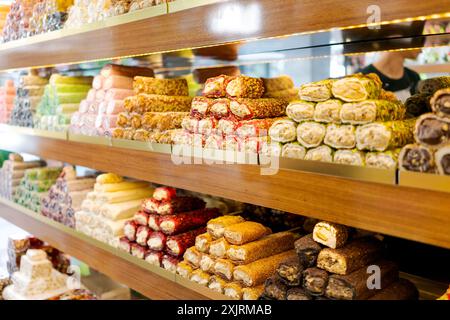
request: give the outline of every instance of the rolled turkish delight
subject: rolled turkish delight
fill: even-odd
[[[431,106],[434,113],[442,117],[446,117],[450,118],[450,83],[448,88],[447,88],[436,91],[430,101]]]
[[[232,114],[237,118],[242,120],[259,119],[280,117],[285,115],[285,111],[288,104],[288,102],[284,99],[269,98],[255,99],[238,98],[230,101],[230,109]]]
[[[286,300],[312,300],[312,297],[302,288],[290,288],[286,293]]]
[[[283,90],[276,91],[266,92],[263,97],[268,98],[281,98],[286,100],[289,102],[291,102],[299,99],[299,88],[292,88]]]
[[[188,96],[189,92],[187,80],[183,78],[175,79],[164,79],[149,77],[136,76],[133,83],[133,87],[136,94],[144,93],[149,94],[153,94],[171,96]]]
[[[342,247],[337,249],[325,248],[319,254],[317,261],[317,266],[329,272],[344,275],[348,274],[374,261],[381,256],[381,243],[377,240],[366,238],[368,239],[361,238],[349,243]]]
[[[184,278],[185,278],[189,279],[194,269],[191,265],[184,261],[181,262],[177,264],[177,274]]]
[[[116,75],[123,76],[131,78],[133,78],[136,76],[140,76],[153,77],[154,73],[152,69],[143,67],[127,66],[114,64],[110,64],[105,66],[104,66],[101,71],[101,75],[105,78]]]
[[[395,149],[389,150],[382,152],[368,152],[366,155],[365,162],[367,167],[383,169],[397,169],[398,158],[401,148],[397,148]]]
[[[254,137],[260,137],[267,136],[269,130],[274,123],[283,118],[272,118],[268,119],[255,119],[251,120],[241,121],[237,124],[235,131],[237,136],[241,138]]]
[[[278,91],[289,89],[294,87],[294,83],[291,77],[286,75],[282,75],[282,76],[271,78],[262,78],[263,84],[264,84],[265,92],[269,92]]]
[[[218,258],[225,258],[230,245],[223,237],[219,239],[211,242],[209,252],[213,257]]]
[[[200,269],[205,272],[212,273],[214,273],[214,266],[216,262],[215,258],[207,254],[202,254],[200,261]]]
[[[432,95],[438,90],[450,87],[450,76],[441,76],[420,81],[418,85],[418,91],[419,93]]]
[[[245,300],[258,300],[258,299],[264,292],[264,285],[259,285],[259,286],[248,288],[243,288],[242,291],[242,299]]]
[[[416,142],[428,147],[434,148],[438,148],[447,144],[450,140],[450,119],[439,117],[433,114],[425,114],[418,118],[417,122],[416,122],[414,134]]]
[[[227,283],[229,282],[223,279],[219,276],[212,275],[210,278],[208,286],[208,288],[216,292],[220,293],[224,293],[224,288]]]
[[[173,273],[176,273],[178,263],[181,262],[181,258],[174,257],[169,255],[164,255],[161,262],[162,267],[167,270]]]
[[[376,294],[369,298],[369,300],[419,300],[419,293],[415,285],[410,281],[402,278],[397,281],[391,284],[380,291],[379,290]]]
[[[295,122],[291,120],[283,119],[285,120],[279,120],[274,123],[273,124],[270,128],[269,131],[269,135],[272,141],[277,142],[279,142],[283,143],[295,141],[297,133],[296,129],[296,125],[297,126]]]
[[[303,271],[303,288],[313,295],[320,295],[320,296],[324,295],[328,283],[328,279],[329,275],[327,271],[315,267],[311,267]]]
[[[352,125],[341,125],[331,124],[327,126],[326,133],[324,140],[324,143],[331,147],[338,149],[353,149],[356,145],[355,127]]]
[[[253,241],[257,240],[271,233],[270,229],[259,223],[250,221],[240,223],[231,225],[226,227],[224,231],[224,238],[231,244],[238,245],[242,245],[247,243]]]
[[[147,243],[146,243],[151,250],[157,251],[161,251],[165,249],[166,247],[167,237],[164,233],[156,231],[152,231],[148,236]]]
[[[318,102],[325,101],[331,98],[332,94],[331,93],[331,88],[334,80],[327,79],[322,81],[314,82],[302,85],[299,93],[300,99],[307,101]]]
[[[286,111],[286,115],[293,120],[297,122],[301,122],[307,120],[313,120],[315,109],[316,104],[313,102],[298,100],[294,101],[293,101],[287,106]]]
[[[217,125],[218,121],[216,119],[212,118],[203,118],[205,119],[200,119],[198,123],[198,127],[197,129],[198,133],[207,136],[213,134],[214,134],[217,127]]]
[[[211,102],[209,111],[211,115],[212,116],[217,119],[227,118],[227,117],[231,116],[230,104],[230,100],[225,98],[221,98],[223,99],[216,99]]]
[[[276,271],[279,277],[286,285],[291,286],[297,286],[301,285],[303,266],[300,264],[299,257],[295,255],[284,260],[280,263]]]
[[[196,236],[206,231],[204,227],[202,227],[197,229],[173,236],[168,236],[166,242],[167,252],[174,256],[182,256],[187,249],[195,244],[195,240]]]
[[[380,269],[379,278],[380,284],[380,288],[370,288],[368,284],[369,279],[372,275],[365,266],[347,275],[330,275],[325,293],[328,298],[343,300],[366,300],[383,289],[388,287],[392,283],[398,280],[398,268],[395,263],[388,261],[378,261],[373,264]]]
[[[182,121],[181,126],[183,129],[190,133],[197,133],[198,131],[198,127],[199,119],[198,119],[191,117],[185,117]]]
[[[124,89],[110,89],[106,91],[102,90],[98,90],[97,93],[98,96],[96,97],[98,101],[99,102],[103,101],[122,100],[133,95],[133,91],[132,90]],[[104,94],[101,93],[104,92]]]
[[[136,233],[139,226],[135,221],[131,220],[129,221],[127,221],[124,226],[124,233],[127,238],[131,241],[136,241]]]
[[[303,160],[306,154],[306,148],[301,145],[297,142],[294,142],[283,145],[281,152],[281,156],[286,158],[299,159]]]
[[[330,123],[337,123],[337,124],[341,123],[341,118],[340,114],[343,104],[340,100],[336,99],[330,99],[316,104],[314,114],[313,120],[317,122]]]
[[[384,121],[401,120],[405,118],[406,110],[405,106],[399,101],[395,102],[384,100],[366,100],[361,102],[347,103],[343,104],[340,113],[341,120],[343,123],[356,124],[365,124],[376,121]]]
[[[156,188],[153,194],[153,198],[158,201],[169,201],[174,199],[175,197],[176,199],[176,190],[175,188],[167,187],[160,187]]]
[[[247,264],[263,258],[277,254],[294,248],[294,242],[295,238],[293,234],[289,232],[281,232],[269,235],[259,240],[253,241],[239,246],[233,245],[229,246],[226,254],[228,258],[237,264]]]
[[[148,213],[147,213],[143,211],[139,211],[134,215],[134,219],[136,223],[142,226],[146,226],[148,225],[148,221],[149,217]]]
[[[201,198],[185,196],[181,196],[167,200],[160,201],[151,198],[144,200],[143,204],[143,208],[146,212],[151,213],[155,213],[161,215],[170,215],[175,214],[180,212],[184,212],[202,209],[205,207],[205,203]]]
[[[296,134],[297,140],[300,144],[307,148],[317,147],[321,145],[325,137],[327,131],[327,127],[323,124],[318,123],[314,122],[304,122],[299,124],[296,130]]]
[[[406,113],[408,117],[417,117],[423,114],[431,112],[431,108],[430,101],[431,95],[418,93],[419,94],[415,94],[408,98],[405,102]]]
[[[240,283],[236,282],[230,282],[232,283],[227,283],[224,287],[224,295],[235,300],[241,300],[242,298],[242,293],[243,287]]]
[[[275,272],[279,264],[284,260],[291,257],[294,257],[296,254],[294,250],[290,250],[282,253],[258,260],[246,265],[236,266],[234,269],[233,276],[235,280],[240,282],[249,287],[256,286],[261,284],[269,277]]]
[[[309,234],[295,241],[294,245],[296,252],[299,257],[301,265],[305,268],[307,268],[315,266],[319,253],[322,249],[322,246],[313,240],[313,235]]]
[[[221,75],[219,76],[210,78],[206,80],[203,91],[202,95],[206,97],[215,98],[226,97],[226,84],[228,80],[230,77],[226,75]]]
[[[131,246],[132,242],[126,237],[121,237],[119,241],[119,249],[120,249],[128,253],[131,253]]]
[[[129,114],[125,113],[120,113],[117,118],[117,120],[116,124],[119,126],[124,128],[127,127],[131,126],[131,117]]]
[[[339,164],[362,166],[366,165],[365,164],[365,160],[366,158],[364,153],[356,149],[352,149],[354,150],[337,150],[333,155],[333,162]]]
[[[208,233],[212,236],[213,239],[218,239],[222,237],[223,237],[224,233],[226,227],[236,224],[241,223],[245,221],[245,219],[240,216],[230,215],[226,215],[228,216],[222,216],[208,221],[207,225],[207,229]]]
[[[210,115],[210,109],[211,105],[215,100],[210,98],[197,96],[193,98],[191,106],[190,116],[195,118],[196,117],[202,118]]]
[[[402,148],[399,157],[399,165],[400,169],[409,171],[422,172],[428,172],[430,173],[435,172],[435,166],[434,153],[427,147],[416,144],[409,144]]]
[[[279,300],[286,300],[286,295],[287,291],[289,288],[282,280],[278,275],[274,275],[269,278],[264,283],[265,287],[264,294],[268,297],[272,299]]]
[[[225,81],[226,89],[225,89],[227,97],[236,98],[245,98],[256,99],[261,98],[264,92],[264,84],[262,79],[258,78],[254,78],[246,76],[240,75],[241,76],[231,77]]]
[[[147,241],[151,232],[151,229],[147,226],[139,226],[136,233],[136,242],[142,246],[147,246]]]
[[[316,224],[313,231],[313,240],[323,245],[334,249],[342,247],[346,242],[348,238],[348,230],[346,226],[341,225],[334,223],[322,221]]]
[[[332,162],[333,160],[333,151],[330,147],[326,146],[319,146],[319,147],[311,149],[306,153],[304,160],[316,161],[327,162]]]
[[[229,260],[225,259],[217,259],[214,265],[213,269],[215,274],[229,281],[233,280],[233,273],[235,266],[233,262]]]
[[[171,235],[183,232],[195,228],[199,227],[206,224],[209,220],[218,216],[220,212],[215,207],[210,209],[203,209],[182,213],[175,215],[170,215],[162,216],[159,220],[159,226],[162,232],[166,234]]]
[[[124,108],[129,112],[134,112],[142,114],[146,112],[189,112],[191,107],[192,98],[187,96],[169,96],[149,94],[139,94],[139,95],[127,97],[124,102]]]
[[[209,253],[210,247],[211,242],[213,241],[213,237],[208,233],[203,233],[205,234],[198,235],[195,240],[195,248],[201,252],[204,253]]]
[[[402,120],[367,124],[357,128],[356,133],[357,148],[360,150],[379,151],[384,151],[393,148],[398,148],[413,142],[414,136],[413,132],[414,130],[415,119],[410,119],[406,120]]]
[[[145,247],[140,245],[136,243],[132,243],[131,246],[131,254],[136,257],[140,259],[144,259],[145,257],[146,250]]]
[[[190,277],[190,280],[201,285],[206,286],[207,286],[210,280],[210,274],[207,273],[199,269],[193,271]]]
[[[188,248],[183,256],[184,260],[186,261],[193,266],[197,268],[201,267],[200,266],[200,264],[201,258],[203,254],[194,247],[190,247],[192,248]]]
[[[382,86],[382,82],[377,75],[372,73],[373,74],[362,75],[364,74],[357,74],[340,79],[335,81],[332,86],[332,92],[333,96],[347,102],[355,102],[362,101],[370,99],[377,99],[380,94]],[[342,110],[341,113],[342,116]]]
[[[121,76],[117,75],[113,75],[103,80],[102,86],[101,89],[107,90],[112,89],[123,89],[132,90],[133,88],[133,79],[129,77]],[[95,89],[99,89],[101,88],[95,88],[94,86]],[[94,81],[95,83],[95,78]]]
[[[162,251],[159,251],[147,250],[145,255],[144,260],[152,265],[160,267],[161,265],[162,267],[162,261],[164,254]]]
[[[436,150],[435,156],[438,173],[442,175],[450,175],[450,146],[440,148],[437,152]]]

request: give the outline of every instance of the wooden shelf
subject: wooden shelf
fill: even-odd
[[[313,172],[280,168],[276,175],[261,175],[260,165],[236,164],[206,164],[178,165],[173,162],[170,154],[64,140],[28,135],[0,130],[0,149],[32,154],[47,159],[57,160],[152,182],[204,193],[320,219],[337,222],[346,225],[434,245],[450,249],[450,234],[448,230],[450,223],[450,198],[447,193],[384,183],[367,182]]]
[[[197,284],[179,279],[176,275],[161,268],[150,265],[144,261],[89,237],[61,224],[39,215],[10,201],[0,198],[0,217],[29,232],[60,250],[86,263],[91,267],[105,274],[115,280],[137,291],[151,299],[181,299],[186,300],[193,299],[197,300],[212,299],[227,299],[226,297]]]
[[[121,16],[115,17],[74,30],[61,30],[0,45],[0,70],[7,70],[31,67],[37,67],[151,54],[195,48],[303,33],[309,33],[345,27],[365,25],[370,17],[366,12],[368,7],[374,3],[370,0],[363,0],[350,3],[344,0],[324,0],[319,3],[314,0],[287,0],[283,2],[268,0],[237,1],[239,0],[221,1],[207,0],[189,1],[179,0],[172,4],[153,7]],[[421,1],[417,0],[396,0],[379,3],[382,22],[398,22],[408,18],[424,17],[449,11],[440,0]],[[329,8],[333,8],[333,14],[329,14]]]

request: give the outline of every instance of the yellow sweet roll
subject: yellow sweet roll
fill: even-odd
[[[235,266],[235,265],[232,261],[225,259],[217,259],[215,263],[213,268],[214,274],[220,276],[225,279],[229,281],[233,280],[233,273]]]
[[[275,272],[279,264],[286,259],[292,257],[296,256],[295,250],[290,250],[279,254],[258,260],[246,265],[236,266],[234,269],[233,276],[234,280],[238,281],[244,284],[245,286],[250,287],[256,286],[261,284]]]
[[[211,256],[207,254],[202,254],[200,261],[200,269],[205,272],[212,273],[213,273],[214,269],[214,266],[216,262],[214,258],[214,257]]]
[[[184,260],[193,266],[197,268],[201,267],[200,266],[200,264],[201,258],[203,254],[194,247],[191,247],[187,249],[183,256]]]
[[[138,95],[129,97],[124,100],[124,107],[126,111],[131,112],[135,112],[140,114],[144,114],[146,112],[189,112],[191,107],[192,100],[193,98],[186,96],[170,96],[150,94],[140,94]]]
[[[195,244],[195,248],[199,251],[203,253],[209,253],[210,247],[211,242],[213,241],[213,237],[208,233],[204,233],[196,237]]]
[[[342,101],[335,99],[330,99],[325,101],[317,103],[316,107],[315,105],[314,117],[313,117],[316,122],[333,123],[339,124],[341,121],[340,113],[343,105]]]
[[[194,269],[190,264],[185,261],[182,261],[178,263],[177,268],[177,274],[184,278],[185,278],[189,279]]]
[[[324,80],[316,82],[305,84],[300,87],[300,91],[299,93],[300,99],[307,101],[316,102],[326,101],[332,97],[331,88],[334,80],[327,79],[329,80]]]
[[[96,182],[99,184],[109,184],[118,183],[123,181],[123,179],[122,177],[117,175],[118,174],[110,173],[105,173],[107,174],[102,174],[97,177]]]
[[[102,193],[98,195],[98,200],[103,202],[112,204],[117,203],[139,199],[143,199],[152,196],[154,189],[148,188],[143,188],[139,189],[135,189],[122,191]]]
[[[231,215],[227,216],[223,216],[210,220],[207,224],[207,231],[210,236],[214,239],[218,239],[222,237],[223,237],[224,233],[226,227],[239,223],[241,223],[245,221],[245,219],[240,216],[234,216]]]
[[[290,89],[294,87],[294,83],[291,77],[287,75],[282,75],[282,76],[271,78],[262,78],[263,84],[264,84],[265,92],[269,92],[280,91]]]
[[[242,291],[242,299],[245,300],[258,300],[261,295],[263,294],[264,290],[264,286],[263,284],[258,286],[249,288],[243,288]]]
[[[295,237],[293,233],[289,232],[281,232],[279,233],[271,234],[259,240],[255,241],[239,246],[231,245],[227,251],[227,257],[234,262],[238,264],[247,264],[255,261],[264,258],[289,250],[294,248]]]
[[[260,239],[262,237],[267,235],[271,233],[271,229],[261,224],[256,222],[247,221],[232,225],[225,228],[224,235],[225,239],[231,244],[237,245],[241,245],[246,243]]]
[[[293,101],[287,106],[286,111],[286,115],[293,120],[297,122],[301,122],[307,120],[313,120],[315,112],[315,103],[313,102],[306,101],[300,100],[296,100],[294,101]]]
[[[189,90],[187,80],[182,78],[178,79],[163,79],[148,77],[144,77],[138,76],[134,78],[133,88],[136,94],[144,93],[147,94],[152,94],[172,96],[189,96]]]
[[[190,277],[190,280],[201,285],[206,286],[208,285],[210,277],[210,274],[207,273],[199,269],[193,271]]]
[[[333,96],[347,102],[354,102],[363,101],[369,99],[377,99],[381,93],[382,83],[379,77],[375,73],[365,75],[361,74],[357,74],[342,78],[333,82],[332,88],[332,92]]]
[[[229,283],[224,286],[224,293],[226,296],[231,298],[235,300],[241,300],[243,292],[242,293],[243,288],[241,284],[237,282],[231,282],[233,283]]]
[[[151,185],[147,182],[141,181],[122,181],[122,182],[106,184],[101,184],[97,183],[94,187],[94,191],[99,192],[112,192],[129,190],[136,189],[146,188],[150,186]]]
[[[226,253],[230,245],[224,238],[221,238],[212,242],[211,241],[209,253],[214,257],[217,258],[222,258],[226,257]]]
[[[208,283],[208,288],[216,292],[220,293],[224,293],[224,288],[228,283],[229,282],[223,279],[219,276],[212,275],[210,278],[209,285]]]

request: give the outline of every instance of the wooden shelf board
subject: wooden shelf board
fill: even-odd
[[[182,299],[186,300],[225,299],[222,295],[206,289],[199,291],[194,283],[177,281],[175,275],[161,268],[150,265],[146,262],[82,234],[74,230],[22,207],[10,201],[0,198],[0,217],[29,232],[60,250],[86,263],[91,267],[101,272],[115,280],[137,291],[151,299]]]
[[[154,7],[112,18],[74,30],[61,30],[0,45],[0,70],[7,70],[31,67],[39,67],[134,56],[196,48],[304,33],[361,25],[365,25],[370,17],[366,12],[368,7],[373,4],[373,0],[363,0],[350,3],[344,0],[324,0],[319,3],[314,0],[287,0],[282,2],[269,0],[255,0],[247,1],[232,0],[228,1],[195,1],[190,8],[185,2]],[[400,21],[407,18],[415,18],[446,12],[441,0],[420,1],[416,0],[397,0],[380,3],[382,22]],[[327,9],[333,7],[332,16]]]
[[[311,217],[335,222],[363,229],[443,247],[450,248],[450,234],[448,230],[450,223],[450,216],[448,210],[450,206],[450,198],[447,193],[394,185],[365,182],[320,174],[281,168],[276,175],[261,175],[261,167],[257,165],[233,164],[206,164],[178,165],[173,162],[170,154],[151,152],[40,137],[0,132],[0,149],[33,154],[42,158],[56,160],[157,183],[263,206]]]

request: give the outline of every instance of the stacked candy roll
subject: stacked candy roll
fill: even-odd
[[[55,167],[45,167],[41,168],[26,169],[19,185],[13,197],[13,201],[37,213],[41,212],[43,199],[48,195],[48,191],[55,182],[61,172],[61,168]]]
[[[71,228],[75,228],[75,213],[81,209],[82,202],[93,188],[96,179],[88,177],[77,177],[74,167],[68,166],[63,168],[63,170],[61,174],[49,191],[48,196],[43,199],[42,203],[41,214],[53,220],[61,223]]]
[[[237,215],[227,215],[210,220],[207,225],[207,232],[197,236],[195,240],[195,245],[186,250],[183,261],[177,266],[177,273],[181,276],[234,299],[255,300],[262,294],[264,281],[274,273],[278,265],[283,259],[295,257],[294,244],[297,235],[291,232],[272,233],[271,229],[257,222],[247,221],[242,217]]]
[[[125,66],[110,64],[102,68],[100,74],[95,77],[92,82],[92,86],[88,92],[87,97],[80,103],[77,111],[72,115],[70,129],[72,133],[92,136],[99,135],[110,135],[118,120],[118,115],[125,111],[124,106],[124,99],[134,94],[133,87],[133,78],[138,75],[153,76],[153,70],[146,68]]]
[[[45,90],[45,87],[48,83],[48,79],[30,74],[21,77],[19,83],[19,87],[17,88],[17,92],[14,109],[11,115],[10,124],[13,125],[27,127],[33,127],[34,123],[34,119],[38,106],[40,103]]]
[[[295,241],[296,256],[286,258],[276,267],[276,271],[270,278],[265,281],[263,293],[260,299],[283,300],[368,300],[418,300],[418,292],[415,286],[407,280],[399,278],[398,266],[393,262],[383,259],[382,242],[370,235],[357,237],[358,233],[351,233],[347,227],[329,222],[322,221],[315,225],[312,233],[302,237]],[[366,268],[371,265],[379,266],[380,272],[380,288],[370,290],[367,284],[372,273]]]
[[[433,112],[424,114],[417,119],[414,132],[415,144],[408,145],[403,148],[399,158],[399,163],[401,170],[418,172],[437,173],[443,175],[450,175],[450,87],[436,91],[431,98],[429,103]]]
[[[302,85],[299,94],[300,100],[292,101],[286,109],[286,113],[289,118],[277,121],[271,126],[269,133],[272,143],[272,150],[277,150],[283,157],[372,167],[388,169],[396,168],[397,159],[400,148],[412,140],[412,128],[414,120],[405,120],[405,106],[392,94],[381,89],[382,83],[376,74],[365,75],[357,74],[335,80],[329,79]]]
[[[110,173],[99,175],[96,179],[93,191],[88,193],[81,205],[81,210],[75,213],[75,229],[91,237],[115,247],[119,247],[119,240],[124,234],[124,227],[127,221],[132,220],[134,214],[140,207],[143,199],[147,198],[153,194],[153,190],[147,182],[126,180],[115,174]]]
[[[298,99],[299,92],[299,88],[295,88],[292,78],[286,75],[285,75],[274,78],[262,78],[264,85],[265,90],[264,91],[264,97],[269,98],[284,98],[290,101],[293,101]]]
[[[6,18],[6,22],[3,28],[3,41],[7,42],[27,37],[29,33],[29,29],[30,19],[32,15],[34,5],[40,2],[40,0],[16,0],[11,4],[11,8]]]
[[[198,197],[177,195],[176,189],[165,187],[160,187],[155,190],[152,198],[149,198],[144,201],[139,211],[134,215],[134,219],[127,222],[125,226],[125,236],[120,239],[120,248],[138,258],[143,259],[153,265],[175,272],[178,264],[182,259],[183,255],[189,247],[193,246],[197,235],[206,232],[206,222],[219,215],[219,209],[215,208],[206,208],[206,203]]]
[[[0,196],[5,198],[9,200],[13,200],[13,197],[23,178],[25,174],[25,170],[40,167],[44,164],[40,161],[33,161],[25,162],[22,157],[18,154],[10,154],[8,160],[4,161],[2,168],[0,170]]]
[[[417,117],[423,114],[428,113],[433,111],[431,106],[430,101],[433,95],[436,91],[450,87],[450,76],[442,76],[440,77],[432,78],[424,80],[419,82],[418,88],[418,92],[414,95],[407,99],[405,103],[407,114],[412,117]]]
[[[285,115],[285,111],[289,99],[285,97],[263,97],[266,87],[278,91],[282,91],[293,86],[292,81],[287,76],[271,79],[264,79],[248,77],[243,75],[235,76],[222,75],[217,77],[209,78],[205,84],[202,97],[195,97],[192,103],[190,115],[184,119],[182,124],[184,131],[177,134],[176,143],[186,144],[213,149],[260,153],[268,143],[267,133],[271,125]]]
[[[189,95],[189,92],[187,80],[183,78],[175,79],[163,79],[138,76],[134,78],[133,85],[135,95],[125,99],[124,104],[125,112],[120,113],[117,118],[117,128],[112,131],[112,137],[115,138],[172,144],[173,136],[180,131],[182,120],[186,117],[191,106],[192,99]]]
[[[43,96],[37,110],[37,116],[35,122],[35,127],[43,130],[60,131],[67,130],[72,114],[77,111],[80,103],[87,95],[92,81],[92,77],[79,77],[64,76],[57,74],[53,74],[50,78],[49,84],[45,88]]]
[[[29,22],[29,36],[31,36],[56,30],[58,30],[62,28],[67,18],[67,12],[69,8],[73,3],[73,0],[47,0],[38,2],[34,5],[32,15]]]
[[[16,94],[16,91],[14,83],[12,80],[6,80],[4,84],[0,89],[0,123],[9,123],[13,108],[14,108],[14,102]]]

